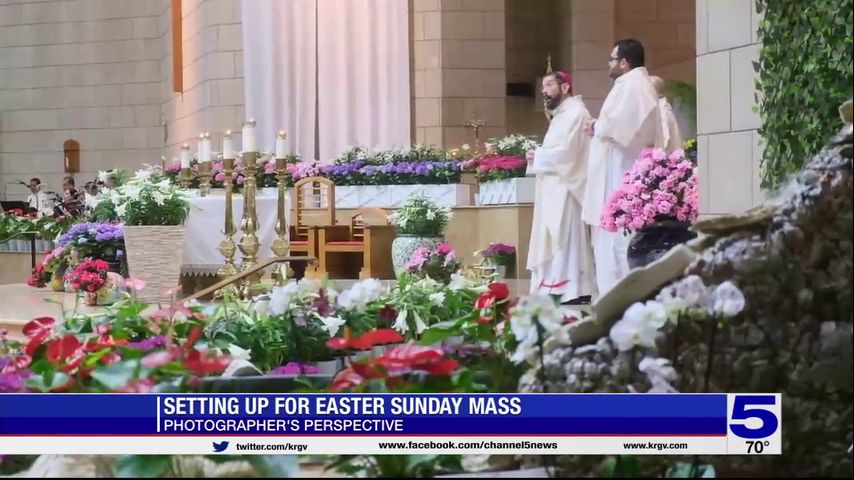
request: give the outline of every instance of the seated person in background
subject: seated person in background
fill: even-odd
[[[29,211],[34,211],[41,215],[51,215],[53,212],[54,202],[48,194],[42,190],[42,185],[39,178],[32,178],[28,185],[31,192],[27,199],[28,207]]]
[[[73,177],[68,176],[63,179],[62,190],[63,194],[61,204],[57,206],[60,214],[65,215],[79,215],[83,209],[83,199],[81,193],[76,190]]]

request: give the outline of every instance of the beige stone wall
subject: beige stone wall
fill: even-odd
[[[568,65],[573,77],[575,93],[582,96],[591,114],[596,117],[612,84],[608,78],[608,56],[613,46],[614,34],[615,0],[559,0],[559,9],[562,25],[562,34],[561,55],[564,65]]]
[[[562,68],[560,54],[561,31],[557,8],[558,0],[506,0],[506,35],[507,83],[527,83],[538,89],[537,79],[542,76],[546,68],[548,55],[551,54],[554,68]],[[507,96],[507,131],[542,137],[549,124],[541,110],[536,109],[537,98],[514,96]]]
[[[212,134],[214,151],[221,149],[221,134],[228,129],[239,132],[245,117],[242,47],[242,26],[239,0],[183,0],[183,93],[173,92],[172,83],[171,12],[167,9],[160,16],[162,57],[161,61],[162,81],[161,85],[163,118],[167,121],[168,131],[164,147],[167,158],[178,157],[181,143],[190,143],[191,151],[195,152],[198,134],[206,131]]]
[[[645,45],[647,69],[653,74],[660,76],[666,80],[675,80],[694,84],[696,55],[695,44],[695,0],[615,0],[615,39],[628,38],[636,38]]]
[[[761,153],[758,130],[761,121],[754,111],[755,73],[751,63],[758,60],[757,26],[759,19],[752,0],[697,0],[696,17],[698,124],[698,156],[702,215],[713,215],[739,212],[764,201],[764,195],[760,187],[760,165]]]
[[[115,167],[134,168],[146,161],[159,158],[163,135],[160,119],[161,46],[158,24],[160,13],[168,7],[168,0],[80,0],[70,1],[49,0],[36,2],[4,2],[0,7],[0,182],[40,176],[48,188],[58,190],[64,173],[63,142],[68,139],[78,140],[81,148],[81,173],[73,174],[79,186],[93,178],[98,170]],[[9,199],[23,199],[29,192],[20,187],[8,186]]]
[[[472,133],[463,125],[476,113],[487,125],[481,131],[481,139],[504,134],[506,130],[505,0],[413,0],[413,59],[415,142],[450,147],[473,141]]]

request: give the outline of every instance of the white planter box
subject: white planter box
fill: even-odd
[[[480,185],[477,197],[477,205],[528,204],[534,203],[535,195],[536,179],[533,177],[522,177],[505,180],[485,182]]]
[[[377,185],[355,186],[336,186],[336,208],[343,209],[351,209],[367,207],[386,208],[399,208],[411,194],[422,194],[443,206],[450,207],[471,206],[471,186],[466,184],[444,184],[442,185]]]

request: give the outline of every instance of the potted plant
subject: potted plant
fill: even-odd
[[[63,248],[75,250],[80,258],[102,259],[108,263],[110,271],[121,274],[125,248],[123,227],[120,223],[82,222],[72,225],[57,241],[57,245]]]
[[[516,250],[514,246],[501,243],[491,243],[488,248],[480,252],[480,255],[494,268],[498,278],[506,278],[507,267],[513,264],[515,258]]]
[[[96,210],[105,214],[114,212],[117,219],[124,223],[123,229],[129,275],[146,283],[149,287],[140,293],[140,300],[146,302],[161,302],[170,300],[169,293],[179,282],[185,236],[184,223],[189,213],[190,202],[186,193],[174,186],[170,180],[157,170],[149,167],[136,173],[135,177],[116,189],[111,191],[100,201]]]
[[[600,222],[603,229],[613,232],[622,229],[626,234],[633,233],[627,253],[629,267],[634,268],[646,265],[661,257],[674,246],[696,237],[696,233],[690,231],[689,227],[698,216],[698,197],[695,167],[682,150],[677,150],[668,156],[662,149],[645,149],[630,171],[625,174],[620,188],[613,192],[601,215]]]
[[[425,247],[420,247],[415,250],[405,265],[405,272],[418,278],[423,278],[428,277],[436,281],[446,284],[451,281],[451,274],[458,272],[463,264],[458,260],[454,251],[448,243],[443,243],[432,249]]]
[[[431,250],[444,242],[443,234],[449,222],[451,214],[450,210],[437,204],[423,195],[410,195],[400,209],[388,217],[390,222],[397,227],[397,235],[392,244],[392,260],[395,271],[398,276],[404,272],[406,264],[418,248],[423,247]]]
[[[76,291],[83,292],[86,305],[92,306],[105,303],[105,297],[108,292],[101,292],[107,284],[107,275],[109,268],[108,264],[104,260],[96,259],[88,259],[81,262],[71,271],[67,275],[67,279]]]

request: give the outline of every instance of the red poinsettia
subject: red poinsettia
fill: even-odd
[[[351,349],[349,350],[368,350],[378,345],[401,342],[405,339],[396,331],[391,329],[377,329],[367,333],[359,337],[351,337],[349,329],[345,329],[343,338],[338,337],[327,340],[327,347],[337,350]]]

